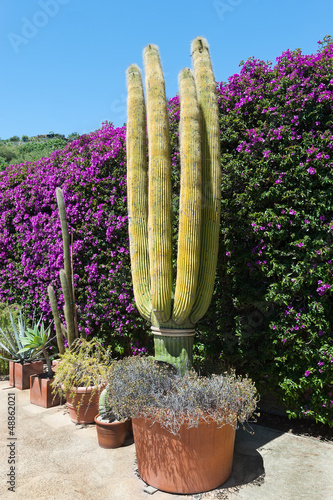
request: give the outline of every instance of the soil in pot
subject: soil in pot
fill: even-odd
[[[187,494],[200,493],[211,490],[223,484],[230,477],[232,469],[235,435],[235,429],[229,425],[218,428],[215,422],[199,422],[198,427],[188,429],[185,424],[180,428],[179,435],[174,435],[156,423],[144,418],[134,418],[132,421],[138,468],[141,478],[151,486],[170,493]]]
[[[120,447],[124,444],[128,430],[129,418],[124,421],[116,421],[112,422],[104,421],[98,414],[94,419],[96,426],[97,434],[99,446],[106,449],[112,449]]]

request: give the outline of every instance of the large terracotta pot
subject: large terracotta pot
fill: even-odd
[[[126,436],[126,432],[128,431],[128,419],[121,422],[117,421],[113,422],[102,422],[98,420],[99,414],[94,419],[96,426],[98,441],[100,447],[107,449],[112,449],[120,447],[124,444]]]
[[[22,363],[10,361],[9,364],[9,385],[17,388],[21,390],[30,389],[30,376],[34,374],[39,374],[43,373],[43,360],[33,362],[21,364]]]
[[[58,394],[52,394],[52,388],[51,384],[53,379],[48,378],[46,372],[45,374],[35,375],[30,375],[30,403],[47,408],[55,406],[60,405],[60,398]]]
[[[66,395],[67,404],[72,422],[79,424],[86,424],[93,423],[95,417],[99,411],[99,399],[100,393],[104,387],[103,385],[96,387],[95,386],[84,388],[86,387],[75,387],[68,393]],[[94,394],[92,395],[93,390]]]
[[[176,436],[164,429],[157,423],[152,424],[152,420],[141,418],[133,418],[132,422],[138,469],[141,478],[150,485],[166,492],[182,494],[193,494],[211,490],[221,485],[230,477],[232,469],[235,434],[235,429],[228,424],[218,429],[214,422],[199,422],[198,427],[188,429],[184,424],[180,430],[180,435]]]

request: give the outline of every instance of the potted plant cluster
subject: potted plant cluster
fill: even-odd
[[[229,478],[232,469],[235,433],[237,422],[244,423],[254,414],[257,402],[256,388],[250,379],[237,377],[233,374],[213,375],[209,377],[199,376],[192,370],[182,375],[169,364],[144,357],[132,357],[113,362],[108,375],[107,396],[108,403],[118,418],[131,417],[139,473],[143,480],[152,486],[171,493],[193,494],[210,490],[220,486]]]
[[[22,390],[30,389],[30,375],[43,373],[43,361],[39,359],[40,349],[37,353],[35,349],[26,349],[22,350],[24,347],[22,340],[26,335],[27,329],[27,321],[21,310],[17,319],[17,326],[15,323],[12,313],[9,311],[10,323],[11,327],[0,328],[0,346],[8,355],[8,357],[1,356],[1,358],[9,361],[9,385]]]
[[[72,344],[61,356],[52,383],[53,391],[66,398],[71,420],[75,423],[81,424],[94,423],[94,417],[98,414],[99,404],[99,396],[106,384],[107,371],[110,364],[110,359],[109,354],[98,339],[92,339],[88,341],[87,339],[78,338]]]
[[[119,418],[115,413],[108,399],[108,386],[100,393],[99,404],[99,412],[94,419],[96,426],[98,441],[100,447],[109,449],[121,447],[124,443],[126,438],[126,434],[130,432],[131,428],[131,422],[129,418]]]
[[[48,354],[47,350],[53,339],[49,337],[49,326],[46,330],[41,319],[32,328],[28,328],[25,336],[20,340],[24,346],[18,353],[31,352],[41,352],[45,360],[47,367],[46,373],[34,374],[30,375],[30,403],[47,408],[59,405],[60,403],[60,399],[58,395],[52,396],[52,388],[51,384],[54,374],[49,354]]]

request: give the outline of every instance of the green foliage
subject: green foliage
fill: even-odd
[[[52,341],[53,339],[49,337],[50,331],[49,333],[50,326],[45,330],[44,324],[40,319],[37,323],[33,325],[33,328],[28,328],[26,332],[24,337],[21,338],[21,342],[24,347],[20,349],[19,353],[31,352],[32,353],[38,355],[42,352],[47,365],[48,371],[48,377],[51,378],[53,374],[52,369],[50,358],[48,354],[47,349]]]
[[[237,418],[242,423],[248,420],[253,414],[256,408],[257,398],[255,386],[250,379],[237,377],[233,373],[208,377],[202,377],[192,370],[184,375],[177,373],[173,367],[165,363],[158,362],[150,358],[136,356],[116,361],[111,366],[108,377],[109,383],[107,387],[107,401],[112,410],[118,418],[135,417],[143,417],[151,419],[173,434],[177,434],[183,423],[189,427],[196,427],[200,420],[214,420],[219,427],[228,424],[235,426]]]
[[[18,304],[12,304],[0,303],[0,329],[6,329],[11,325],[9,312],[13,315],[14,322],[17,322],[20,311],[20,308]],[[9,369],[9,364],[7,360],[1,358],[1,356],[6,356],[6,352],[5,349],[0,348],[0,374],[7,374]],[[4,337],[2,337],[2,342],[4,342],[7,348],[9,346],[8,343]]]
[[[20,309],[16,324],[11,311],[9,311],[9,316],[10,326],[5,326],[4,328],[0,328],[0,339],[1,337],[0,348],[5,355],[0,357],[2,359],[9,361],[14,360],[21,363],[28,362],[38,357],[40,354],[33,349],[24,349],[23,339],[27,334],[27,320]]]
[[[0,141],[0,171],[5,169],[9,165],[16,163],[20,164],[28,161],[30,162],[49,157],[51,153],[57,150],[63,149],[67,143],[67,139],[55,133],[54,137],[49,138],[47,137],[42,137],[30,138],[26,135],[23,135],[21,142],[18,136],[14,136],[15,140],[12,138],[7,141]]]
[[[98,390],[98,386],[106,382],[107,372],[110,362],[110,355],[108,350],[104,348],[101,342],[97,339],[92,339],[88,341],[85,339],[76,339],[71,346],[61,355],[52,384],[54,391],[58,392],[60,396],[65,395],[69,393],[72,398],[74,394],[73,388],[80,387],[93,387],[92,396]]]
[[[220,252],[216,288],[208,324],[202,324],[203,332],[215,331],[219,335],[215,347],[225,365],[233,364],[240,372],[247,372],[255,381],[261,393],[272,390],[277,391],[288,407],[290,416],[309,416],[320,422],[333,425],[333,333],[332,272],[333,252],[332,245],[333,215],[332,192],[332,116],[331,112],[333,72],[332,66],[333,46],[329,44],[322,48],[319,55],[303,56],[299,50],[282,54],[274,68],[264,62],[251,59],[243,65],[240,75],[234,75],[225,86],[219,86],[222,163],[222,219]]]

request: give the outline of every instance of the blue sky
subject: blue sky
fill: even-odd
[[[178,73],[184,67],[191,66],[190,43],[198,35],[206,37],[209,43],[216,81],[225,81],[239,70],[239,62],[251,56],[273,62],[284,50],[299,48],[306,54],[315,53],[318,47],[317,41],[332,33],[333,0],[166,0],[125,0],[116,2],[111,0],[0,0],[0,12],[2,69],[0,83],[0,138],[7,139],[14,135],[34,135],[55,132],[67,135],[73,132],[88,133],[101,127],[103,121],[108,120],[121,127],[126,120],[126,90],[125,71],[132,62],[142,67],[142,50],[149,43],[158,44],[166,81],[167,98],[175,96],[178,89]]]

